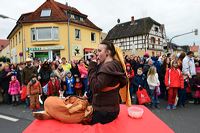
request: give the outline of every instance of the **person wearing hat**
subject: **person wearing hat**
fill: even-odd
[[[57,79],[55,74],[53,73],[50,74],[50,79],[48,83],[48,84],[47,96],[59,96],[59,92],[61,88],[59,80]]]
[[[40,83],[37,79],[37,75],[35,74],[31,74],[31,78],[32,77],[27,86],[27,97],[31,98],[30,99],[30,109],[32,109],[32,111],[38,111],[36,110],[40,109],[39,95],[43,94],[42,93],[42,88]]]
[[[37,76],[37,71],[36,67],[32,65],[32,59],[28,58],[26,60],[26,65],[22,72],[22,84],[26,86],[31,79],[32,74],[36,74]]]

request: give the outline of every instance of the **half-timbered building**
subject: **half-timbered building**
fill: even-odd
[[[126,22],[124,23],[120,23],[114,26],[108,33],[106,40],[109,40],[114,41],[112,42],[123,50],[125,54],[129,54],[142,55],[146,52],[147,52],[151,55],[162,54],[163,50],[163,46],[166,45],[166,38],[164,25],[157,22],[150,17],[142,18],[134,21],[134,17],[131,17],[131,21]]]

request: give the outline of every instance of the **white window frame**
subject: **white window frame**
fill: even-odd
[[[40,17],[47,17],[51,16],[51,9],[43,9],[41,12]]]
[[[91,33],[91,40],[92,42],[96,42],[96,33],[92,32]],[[92,34],[94,36],[94,40],[92,40]]]
[[[59,40],[59,31],[59,27],[34,27],[36,28],[31,28],[31,40],[34,41],[46,41]],[[50,28],[51,32],[50,35],[51,37],[47,39],[39,39],[39,38],[38,34],[39,36],[38,31],[40,29],[45,29],[46,28]],[[58,31],[57,35],[58,34],[56,38],[55,36],[55,29],[57,29],[58,30],[57,33]],[[33,32],[35,35],[35,39],[33,39]]]
[[[81,17],[80,16],[80,21],[84,22],[83,21],[85,20]]]
[[[81,40],[81,30],[79,29],[75,29],[75,40]],[[77,30],[79,34],[78,38],[77,36]]]

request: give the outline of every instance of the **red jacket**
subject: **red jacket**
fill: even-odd
[[[60,88],[61,89],[59,80],[55,79],[55,81],[54,86],[51,80],[48,82],[48,90],[47,94],[48,96],[55,95],[53,96],[57,95],[58,97],[59,93]],[[52,90],[56,89],[55,90],[55,91]],[[56,88],[53,88],[54,87]]]
[[[127,71],[127,75],[129,79],[132,79],[134,76],[134,70],[129,70],[131,71]]]
[[[167,69],[165,76],[165,83],[166,87],[171,87],[184,88],[184,81],[183,76],[179,68],[178,69],[172,68],[171,69]]]

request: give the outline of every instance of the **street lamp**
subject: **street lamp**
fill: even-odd
[[[189,34],[194,33],[194,35],[198,35],[198,29],[195,29],[190,32],[185,33],[173,36],[170,40],[168,45],[167,46],[167,51],[169,51],[169,45],[171,45],[172,40],[175,38],[185,35]]]
[[[13,20],[17,22],[18,25],[19,23],[22,28],[22,50],[24,54],[24,62],[26,58],[26,48],[24,34],[22,22],[17,20],[17,19],[12,18],[2,14],[0,14],[0,18],[7,19],[9,19]]]

